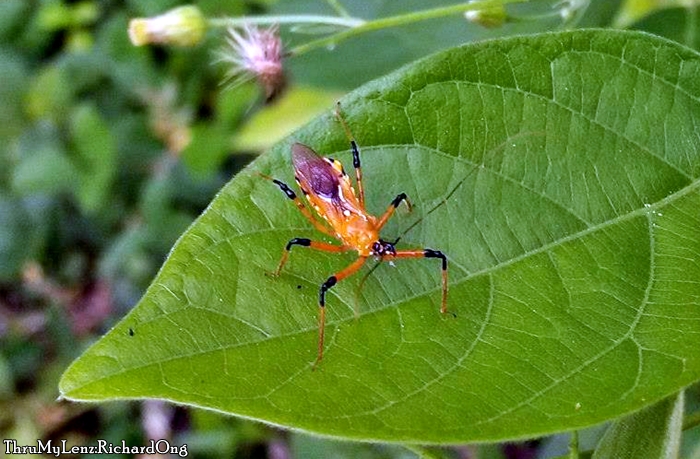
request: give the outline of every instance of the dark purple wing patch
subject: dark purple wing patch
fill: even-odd
[[[338,197],[339,182],[338,173],[326,160],[315,153],[311,148],[299,143],[292,144],[292,160],[298,182],[309,186],[314,193],[322,197],[333,199]]]

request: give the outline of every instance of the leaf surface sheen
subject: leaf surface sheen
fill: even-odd
[[[427,247],[444,251],[450,260],[449,308],[457,318],[440,316],[440,264],[435,260],[400,260],[394,268],[385,263],[370,275],[359,298],[360,318],[354,319],[353,300],[361,273],[334,286],[327,298],[326,354],[317,371],[310,371],[316,352],[318,287],[326,278],[355,259],[352,254],[334,255],[295,247],[281,277],[270,278],[286,242],[294,236],[324,240],[274,186],[251,172],[257,170],[293,184],[289,148],[295,140],[342,161],[352,176],[347,140],[330,111],[275,147],[229,183],[178,243],[137,308],[69,368],[60,383],[64,397],[80,400],[154,397],[205,407],[307,431],[353,439],[432,443],[505,440],[583,427],[636,410],[700,379],[700,257],[698,172],[700,168],[700,55],[676,44],[637,32],[578,31],[481,42],[437,54],[360,88],[342,101],[342,110],[361,148],[368,211],[379,215],[399,192],[406,192],[416,206],[410,215],[400,208],[382,235],[388,241],[425,216],[400,242],[400,248]]]

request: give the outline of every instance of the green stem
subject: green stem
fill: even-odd
[[[346,10],[338,0],[327,0],[327,3],[342,17],[349,18],[351,17],[347,10]]]
[[[317,24],[336,25],[350,28],[363,26],[367,22],[361,19],[345,17],[314,15],[284,15],[274,16],[250,16],[230,18],[214,18],[208,20],[210,26],[215,27],[237,27],[252,24],[264,25],[281,24]]]
[[[569,446],[569,454],[568,459],[579,459],[579,440],[578,431],[571,431],[571,436]]]
[[[519,16],[517,15],[507,15],[507,22],[515,22],[519,23],[532,22],[542,21],[554,19],[558,19],[561,20],[561,15],[559,11],[554,11],[546,13]]]
[[[300,45],[292,49],[290,55],[298,55],[306,53],[312,50],[324,47],[332,47],[343,41],[355,36],[374,31],[447,16],[474,10],[480,10],[499,6],[510,3],[521,3],[529,0],[483,0],[419,11],[409,13],[365,22],[360,25],[338,33]]]

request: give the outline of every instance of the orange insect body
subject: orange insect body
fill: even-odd
[[[440,312],[447,313],[447,258],[441,251],[429,249],[395,250],[395,243],[380,239],[380,231],[392,215],[400,203],[404,202],[411,207],[405,193],[398,194],[381,217],[372,216],[365,210],[359,150],[339,112],[338,116],[350,140],[358,190],[353,187],[351,180],[344,171],[341,162],[319,156],[310,147],[297,143],[292,146],[292,160],[296,180],[311,207],[323,221],[314,216],[288,185],[271,177],[263,176],[276,184],[318,230],[341,241],[341,245],[335,245],[303,238],[293,238],[287,243],[274,276],[279,275],[288,258],[291,248],[296,245],[334,253],[355,250],[358,254],[358,259],[344,269],[329,277],[321,286],[319,292],[319,330],[317,364],[322,360],[325,325],[325,295],[336,283],[358,271],[371,255],[383,261],[401,258],[439,258],[442,262],[442,299]]]
[[[297,143],[292,146],[292,156],[296,180],[309,203],[314,209],[330,226],[334,234],[345,246],[354,248],[360,256],[367,257],[373,255],[373,246],[379,239],[379,230],[377,218],[367,213],[358,199],[349,177],[344,171],[340,162],[329,158],[323,158],[319,156],[312,150],[304,145]]]

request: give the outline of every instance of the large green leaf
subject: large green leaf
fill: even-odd
[[[674,459],[679,457],[680,440],[683,421],[684,397],[684,392],[682,391],[674,396],[613,423],[604,436],[593,455],[593,459],[634,459],[642,457],[648,459]]]
[[[360,297],[360,317],[353,318],[353,299],[360,275],[338,284],[329,294],[325,360],[312,372],[316,349],[318,285],[355,257],[294,249],[287,269],[277,280],[265,275],[276,267],[285,242],[296,235],[322,238],[275,186],[252,173],[255,169],[291,182],[289,143],[297,139],[349,163],[344,132],[329,112],[271,150],[229,183],[178,243],[137,308],[67,370],[59,386],[63,396],[77,401],[153,397],[209,408],[303,430],[356,439],[445,443],[510,439],[587,426],[641,408],[700,378],[700,181],[700,55],[673,43],[640,33],[581,31],[476,43],[440,53],[361,88],[343,100],[343,110],[363,150],[363,168],[370,212],[379,213],[402,190],[416,203],[413,215],[399,211],[383,235],[389,240],[425,216],[402,240],[402,246],[441,248],[450,258],[449,306],[457,318],[440,315],[440,264],[434,260],[412,260],[382,265],[369,278]]]

